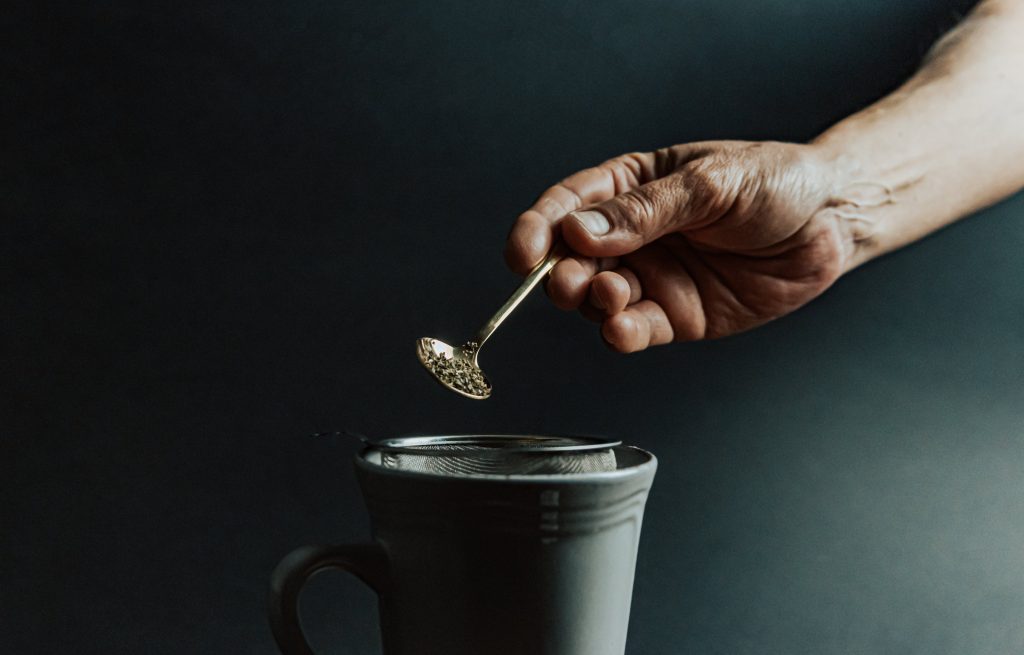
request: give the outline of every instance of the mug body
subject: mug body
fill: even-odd
[[[634,447],[615,447],[617,470],[559,475],[495,475],[449,476],[385,468],[372,447],[356,456],[356,471],[370,514],[374,538],[386,556],[387,584],[379,590],[384,655],[620,655],[624,653],[637,549],[644,507],[657,465],[653,455]]]

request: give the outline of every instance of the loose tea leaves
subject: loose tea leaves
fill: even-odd
[[[472,359],[478,347],[475,342],[468,342],[458,349],[461,354],[450,354],[432,347],[433,339],[422,339],[417,344],[418,356],[423,365],[444,385],[473,398],[487,398],[491,392],[491,385]]]

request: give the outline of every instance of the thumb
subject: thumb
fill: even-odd
[[[593,257],[613,257],[627,254],[684,225],[691,194],[683,177],[676,173],[639,186],[597,205],[573,211],[561,222],[562,237],[573,250],[583,255]]]

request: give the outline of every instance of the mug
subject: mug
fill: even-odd
[[[356,473],[371,519],[372,543],[300,547],[284,557],[272,574],[269,614],[273,635],[284,655],[313,655],[301,629],[297,611],[298,597],[306,581],[320,570],[339,569],[353,574],[378,593],[383,655],[624,655],[635,565],[644,507],[657,465],[655,456],[636,447],[616,446],[615,470],[571,474],[451,475],[386,468],[381,453],[370,446],[355,456]]]

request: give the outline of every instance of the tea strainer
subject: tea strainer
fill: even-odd
[[[402,436],[366,442],[370,450],[379,454],[379,463],[387,468],[447,475],[532,475],[590,473],[616,470],[617,466],[614,448],[622,442],[594,437],[568,437],[501,435]]]

